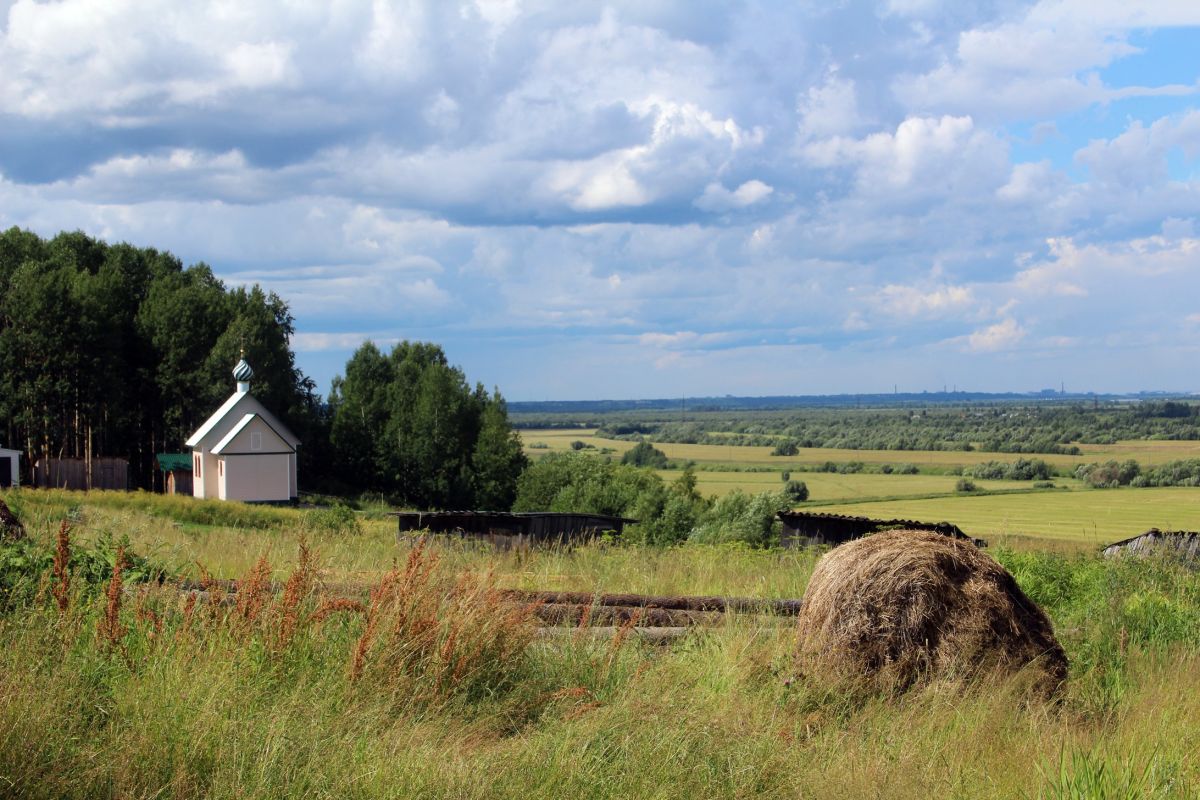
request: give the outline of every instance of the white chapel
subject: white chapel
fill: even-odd
[[[237,390],[185,443],[193,452],[193,493],[195,497],[252,502],[284,502],[297,499],[297,448],[301,441],[251,394],[248,386],[254,372],[243,357],[233,370]]]

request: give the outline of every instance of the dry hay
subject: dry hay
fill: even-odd
[[[813,678],[867,684],[873,688],[899,692],[935,676],[968,678],[992,670],[1010,673],[1021,671],[1036,692],[1051,697],[1064,686],[1068,662],[1045,614],[1020,589],[1009,572],[972,544],[931,532],[896,530],[876,534],[839,546],[820,559],[810,580],[798,619],[800,670]]]
[[[26,532],[21,522],[11,511],[5,502],[0,498],[0,542],[7,541],[17,541],[26,538]]]

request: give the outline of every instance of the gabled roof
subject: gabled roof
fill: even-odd
[[[263,413],[258,414],[268,425],[276,433],[293,448],[301,443],[298,438],[290,430],[258,403],[249,392],[234,392],[225,402],[185,443],[185,446],[193,448],[200,444],[209,433],[215,428],[227,417],[234,412],[241,403],[248,398],[252,401],[255,407],[263,409]]]
[[[255,419],[259,419],[287,445],[290,450],[295,450],[288,441],[264,416],[253,413],[245,415],[216,446],[214,446],[211,452],[216,455],[222,454],[225,448],[234,441],[239,434],[244,430],[249,423]]]
[[[193,447],[200,443],[208,433],[220,423],[233,409],[241,401],[245,398],[250,397],[249,393],[237,392],[228,398],[225,402],[184,444],[188,447]]]

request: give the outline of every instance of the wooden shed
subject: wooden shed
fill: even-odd
[[[1124,555],[1165,555],[1192,561],[1200,560],[1200,532],[1180,531],[1161,531],[1155,527],[1142,534],[1104,546],[1103,553],[1104,557],[1114,557]]]
[[[98,457],[89,460],[74,458],[40,459],[35,463],[33,473],[34,485],[39,488],[57,488],[81,491],[94,490],[109,490],[124,491],[128,490],[128,460],[121,458]]]
[[[501,548],[551,544],[565,544],[586,541],[608,532],[620,535],[625,525],[637,522],[633,519],[607,515],[576,513],[535,512],[440,511],[430,512],[392,512],[398,518],[398,535],[424,530],[434,533],[484,541]]]
[[[193,465],[191,453],[161,453],[156,455],[156,462],[164,477],[163,489],[166,494],[193,495]]]
[[[20,486],[19,464],[21,455],[20,451],[0,447],[0,488],[8,488]]]
[[[857,516],[795,511],[784,511],[777,514],[782,523],[781,544],[785,547],[793,547],[817,545],[835,545],[885,530],[899,529],[931,531],[957,539],[971,541],[979,547],[987,547],[986,540],[969,538],[959,527],[947,522],[933,523],[899,519],[875,519]]]

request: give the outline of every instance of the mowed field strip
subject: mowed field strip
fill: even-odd
[[[1155,526],[1164,530],[1200,530],[1200,488],[1186,487],[1159,488],[1032,492],[1023,494],[980,496],[961,495],[927,499],[895,500],[818,506],[813,511],[859,515],[880,518],[905,518],[926,521],[950,521],[971,535],[987,539],[993,544],[1001,543],[1005,535],[1056,539],[1081,544],[1098,546],[1135,535]]]
[[[1083,452],[1080,456],[953,451],[855,450],[848,449],[805,448],[795,457],[770,456],[771,447],[695,444],[655,443],[669,458],[703,463],[770,467],[782,470],[801,465],[854,461],[872,464],[910,464],[941,467],[964,466],[990,461],[1012,461],[1022,457],[1043,459],[1057,467],[1070,467],[1097,461],[1135,459],[1144,466],[1182,459],[1200,458],[1200,441],[1129,441],[1106,445],[1078,445]],[[524,429],[519,431],[528,454],[533,457],[551,452],[571,450],[571,442],[581,441],[598,449],[609,448],[618,456],[636,443],[596,437],[594,429]],[[539,443],[546,447],[529,447]]]

